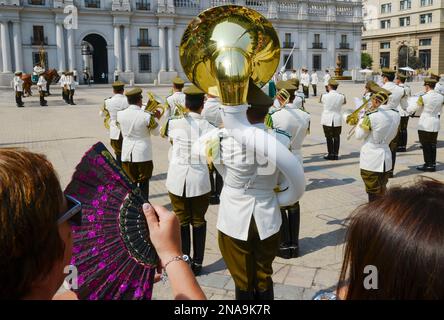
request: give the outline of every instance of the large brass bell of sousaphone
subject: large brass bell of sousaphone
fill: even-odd
[[[212,8],[204,11],[191,21],[183,35],[179,51],[181,64],[189,80],[206,92],[217,91],[221,100],[224,105],[238,105],[245,104],[248,90],[248,84],[250,77],[259,88],[266,84],[274,74],[278,66],[280,58],[280,45],[278,35],[270,22],[258,12],[245,7],[233,5],[227,5]]]

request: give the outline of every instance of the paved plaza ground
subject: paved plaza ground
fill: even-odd
[[[311,133],[305,140],[303,151],[307,185],[306,192],[301,201],[300,257],[292,260],[275,259],[274,267],[275,295],[277,299],[311,299],[317,291],[333,288],[337,280],[342,258],[343,242],[346,230],[346,218],[354,208],[368,200],[359,173],[359,156],[360,142],[353,138],[347,141],[348,126],[343,127],[340,155],[340,161],[327,161],[323,159],[326,149],[322,128],[319,123],[322,109],[318,97],[309,97],[306,107],[312,116]],[[0,89],[0,147],[25,147],[33,151],[46,154],[54,165],[64,186],[68,183],[76,165],[89,147],[98,141],[102,141],[109,147],[109,139],[99,112],[103,99],[111,95],[111,89],[104,87],[78,87],[75,96],[76,106],[65,105],[60,96],[60,87],[52,86],[53,95],[48,98],[48,107],[40,107],[38,103],[38,93],[34,87],[34,96],[24,99],[26,108],[16,108],[12,89]],[[203,274],[198,279],[209,299],[234,299],[234,285],[221,256],[217,242],[217,231],[215,227],[218,206],[211,206],[206,215],[208,222],[208,232]],[[416,129],[418,119],[414,118],[409,122],[408,152],[399,154],[395,171],[395,178],[390,181],[389,185],[402,184],[413,180],[419,175],[414,166],[423,163],[422,151],[419,147]],[[154,173],[150,189],[152,202],[171,208],[165,185],[168,163],[168,142],[159,137],[153,137]],[[344,109],[353,107],[353,97],[361,96],[363,84],[344,83],[339,86],[339,91],[347,95],[348,104]],[[172,299],[169,284],[157,283],[154,290],[154,299]],[[444,157],[443,142],[438,143],[438,171],[427,175],[443,180],[444,166],[440,160]],[[148,87],[148,89],[163,97],[169,94],[170,89],[166,87]],[[415,93],[422,89],[419,83],[412,83],[411,87]],[[441,131],[438,137],[442,139],[444,135]]]

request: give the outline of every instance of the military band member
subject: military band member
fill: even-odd
[[[327,143],[328,154],[323,158],[327,160],[339,160],[340,137],[342,126],[342,118],[341,109],[344,104],[346,104],[346,99],[344,95],[336,91],[339,85],[337,81],[333,79],[331,79],[328,84],[328,93],[320,95],[320,101],[323,105],[323,112],[321,118],[321,124],[323,128]]]
[[[318,77],[317,73],[314,69],[311,76],[311,83],[313,92],[313,96],[317,96],[317,91]]]
[[[121,158],[123,137],[120,129],[117,123],[117,113],[128,108],[129,106],[127,97],[124,94],[124,83],[120,81],[115,81],[112,85],[114,95],[110,98],[106,99],[104,103],[104,109],[101,114],[105,117],[108,122],[109,128],[110,143],[115,153],[117,163],[121,166]]]
[[[302,150],[302,144],[305,137],[309,133],[310,119],[310,115],[302,109],[301,97],[295,97],[295,91],[298,89],[289,81],[279,83],[278,89],[285,89],[290,95],[289,102],[281,108],[269,113],[268,121],[265,123],[270,127],[290,134],[290,151],[298,158],[301,163],[303,162]],[[281,242],[278,256],[287,259],[298,257],[299,248],[300,210],[299,201],[293,205],[281,208],[282,221],[281,230]]]
[[[173,116],[177,115],[176,112],[176,106],[179,105],[184,106],[185,104],[185,95],[182,91],[183,87],[184,87],[185,81],[179,77],[177,77],[172,80],[173,88],[173,94],[168,97],[167,98],[167,105],[168,103],[167,109],[165,113],[165,119],[167,119],[171,116]]]
[[[193,240],[193,250],[192,267],[193,271],[197,276],[201,271],[204,257],[206,234],[206,225],[205,214],[208,208],[211,188],[207,163],[205,158],[201,159],[191,154],[191,147],[201,136],[216,128],[202,117],[201,113],[204,105],[204,92],[193,85],[185,90],[185,106],[191,111],[185,116],[173,116],[168,120],[166,134],[172,144],[172,149],[166,183],[173,210],[178,217],[181,227],[182,252],[189,256],[191,247],[190,224],[192,228]]]
[[[47,106],[47,102],[45,99],[45,97],[47,89],[47,82],[43,74],[45,70],[41,68],[40,73],[39,71],[39,76],[38,80],[37,85],[39,92],[40,102],[40,106]]]
[[[129,107],[124,110],[117,112],[117,121],[123,137],[122,148],[122,167],[134,183],[137,183],[145,196],[149,197],[149,181],[152,175],[153,168],[151,135],[159,135],[159,127],[156,121],[151,126],[153,114],[146,112],[142,109],[142,89],[136,87],[124,93],[128,101]],[[156,113],[156,117],[160,116]]]
[[[404,88],[405,94],[401,100],[398,109],[399,113],[401,117],[400,125],[399,138],[397,144],[397,152],[406,152],[406,148],[408,137],[408,122],[410,115],[407,110],[408,106],[408,99],[411,95],[411,89],[405,82],[407,78],[404,74],[398,74],[395,80],[395,84],[403,88]]]
[[[435,87],[434,91],[443,95],[444,95],[444,86],[442,82],[442,75],[434,74],[436,73],[431,73],[431,78],[436,80],[437,82],[435,86]]]
[[[406,96],[404,88],[397,85],[393,82],[395,78],[396,71],[392,70],[388,68],[382,68],[382,72],[381,74],[383,83],[382,88],[387,90],[391,93],[388,99],[387,104],[383,107],[387,109],[399,110],[402,98]],[[390,149],[392,153],[392,168],[389,173],[389,178],[393,177],[396,159],[397,144],[399,139],[400,134],[398,129],[398,133],[392,142],[390,142]]]
[[[69,104],[68,97],[68,92],[66,82],[66,75],[68,71],[63,71],[59,81],[60,87],[61,85],[62,93],[62,97],[66,104]]]
[[[221,129],[216,139],[218,146],[210,149],[217,149],[218,159],[214,164],[223,177],[224,182],[218,216],[217,227],[219,231],[219,246],[228,269],[233,278],[235,285],[235,295],[237,300],[270,300],[274,298],[272,275],[272,263],[278,253],[280,237],[281,216],[277,199],[274,189],[277,184],[279,171],[274,167],[268,173],[261,169],[269,168],[266,160],[243,161],[246,157],[246,148],[233,139],[227,130]],[[247,118],[257,129],[266,130],[264,119],[273,101],[250,81],[247,101],[251,106],[247,111]],[[289,147],[288,134],[271,130],[268,132],[276,134],[276,138]]]
[[[25,82],[21,79],[22,73],[21,71],[16,71],[15,74],[13,81],[14,88],[15,94],[16,107],[24,107],[24,104],[22,100],[23,94],[23,82]]]
[[[378,92],[372,95],[371,102],[371,111],[368,111],[364,117],[359,120],[355,133],[356,138],[360,140],[364,140],[360,153],[360,164],[361,176],[364,182],[367,194],[370,202],[375,200],[384,194],[388,180],[389,171],[392,165],[391,152],[389,144],[397,134],[400,120],[399,115],[396,110],[392,109],[382,108],[381,106],[387,102],[390,92],[381,88]]]
[[[331,78],[331,75],[329,74],[329,70],[325,70],[325,74],[323,79],[324,83],[324,85],[326,93],[328,93],[328,84]]]
[[[222,118],[220,112],[220,108],[221,104],[216,92],[210,92],[207,96],[207,100],[205,101],[204,106],[202,112],[202,117],[215,127],[219,128],[223,127]],[[209,165],[209,170],[211,189],[210,204],[220,204],[220,194],[222,190],[223,185],[223,181],[221,176],[218,172],[213,165]]]
[[[424,159],[425,164],[416,168],[421,171],[432,172],[436,171],[436,150],[437,138],[440,127],[440,120],[439,115],[442,111],[444,96],[438,93],[434,89],[436,84],[436,80],[431,78],[427,78],[424,80],[425,94],[418,98],[417,105],[407,108],[411,114],[419,109],[423,109],[418,124],[418,132],[419,140],[422,146]]]
[[[304,95],[304,96],[307,100],[309,97],[309,90],[310,80],[310,76],[308,73],[307,69],[303,68],[302,69],[302,70],[300,82],[301,83]]]
[[[69,72],[67,73],[66,74],[66,78],[65,82],[67,91],[67,99],[69,104],[72,105],[76,105],[73,100],[73,98],[75,91],[75,87],[77,83],[73,72]]]

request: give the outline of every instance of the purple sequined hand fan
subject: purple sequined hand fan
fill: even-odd
[[[71,263],[78,269],[78,289],[74,290],[80,299],[104,299],[108,300],[123,299],[151,299],[153,281],[158,259],[156,252],[149,239],[148,227],[142,209],[143,203],[147,201],[142,195],[140,191],[129,179],[103,144],[99,142],[92,147],[83,157],[65,191],[66,195],[70,195],[82,202],[82,226],[73,228],[73,255]]]

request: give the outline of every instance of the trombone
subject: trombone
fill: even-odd
[[[346,122],[347,124],[352,126],[352,127],[348,133],[347,138],[348,141],[354,134],[358,123],[360,119],[359,115],[363,109],[366,113],[367,112],[369,108],[369,104],[370,98],[367,99],[365,99],[362,105],[353,111],[353,112],[346,116]]]

